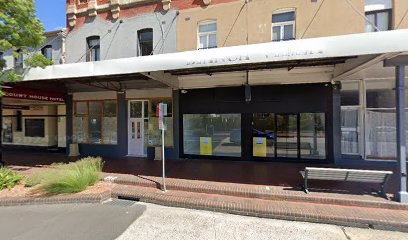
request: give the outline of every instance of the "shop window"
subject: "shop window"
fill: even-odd
[[[25,119],[25,136],[28,137],[44,137],[45,135],[45,127],[44,129],[45,124],[45,120],[43,119]]]
[[[41,50],[42,55],[49,60],[52,60],[52,46],[50,45],[46,45],[48,46],[43,47]]]
[[[146,28],[148,29],[143,29],[138,31],[137,33],[138,37],[138,56],[147,56],[153,54],[153,29],[151,28]]]
[[[241,157],[241,114],[183,114],[183,144],[184,154],[211,156],[222,156]]]
[[[16,52],[18,56],[14,58],[14,67],[17,68],[23,68],[24,59],[23,50],[19,49]]]
[[[295,39],[295,11],[289,11],[285,12],[277,12],[272,15],[272,41],[280,41],[291,40]]]
[[[74,134],[75,142],[80,143],[103,144],[117,144],[117,105],[116,101],[110,100],[103,101],[79,101],[75,102],[74,117]]]
[[[198,49],[202,49],[217,48],[217,25],[216,21],[205,21],[198,24]]]
[[[86,61],[89,62],[96,61],[100,61],[100,37],[98,36],[92,36],[87,38],[87,55]]]
[[[340,93],[341,97],[341,150],[342,154],[347,154],[358,155],[360,151],[360,126],[360,113],[361,109],[360,104],[360,81],[346,81],[342,83],[342,88]]]
[[[325,113],[301,113],[300,116],[300,157],[303,159],[326,159],[325,122]]]
[[[385,31],[391,29],[392,15],[392,0],[366,0],[365,6],[366,24],[366,32]]]

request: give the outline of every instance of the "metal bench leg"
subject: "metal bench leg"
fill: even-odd
[[[304,191],[307,195],[309,193],[308,186],[307,176],[305,176],[304,181]]]
[[[380,195],[387,199],[387,200],[391,200],[390,199],[386,194],[384,188],[384,184],[381,184],[380,187]]]

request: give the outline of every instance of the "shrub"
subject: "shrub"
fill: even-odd
[[[49,194],[72,193],[80,192],[84,190],[89,186],[91,186],[98,182],[100,178],[103,165],[102,159],[98,157],[87,157],[75,162],[67,164],[54,164],[48,169],[42,172],[40,172],[29,177],[26,182],[26,186],[34,186],[39,184],[40,188]]]
[[[10,189],[12,188],[19,183],[20,183],[23,178],[23,176],[13,171],[8,168],[0,168],[0,190],[2,190],[6,188]]]

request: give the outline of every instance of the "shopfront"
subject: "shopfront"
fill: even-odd
[[[333,95],[337,95],[336,85],[326,84],[296,84],[281,86],[251,86],[251,101],[246,101],[243,87],[202,89],[190,90],[180,95],[180,120],[182,142],[180,150],[182,157],[193,158],[226,159],[268,161],[310,161],[333,162],[333,138],[327,137],[332,135],[336,131],[332,128],[333,118],[333,109],[339,109],[340,105],[334,100]]]

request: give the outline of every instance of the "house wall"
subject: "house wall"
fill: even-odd
[[[296,20],[295,33],[296,39],[321,37],[360,33],[365,32],[365,19],[357,12],[364,13],[365,5],[365,0],[350,0],[355,8],[355,10],[345,1],[326,1],[322,3],[322,0],[311,1],[297,0],[290,1],[284,0],[256,0],[245,4],[245,1],[233,1],[228,3],[218,4],[211,4],[207,7],[203,8],[191,8],[181,10],[177,27],[177,34],[178,38],[177,47],[177,51],[197,50],[197,26],[201,21],[210,20],[217,20],[217,46],[219,47],[270,42],[271,38],[272,15],[274,11],[293,8],[296,14]],[[408,17],[402,19],[408,6],[408,2],[404,0],[394,0],[392,24],[393,28],[408,28]]]
[[[66,41],[66,63],[86,62],[87,43],[86,38],[92,36],[100,36],[100,47],[101,60],[121,58],[134,57],[138,55],[137,50],[137,31],[146,28],[153,28],[153,42],[154,54],[170,53],[176,51],[176,33],[177,11],[170,11],[166,13],[147,13],[129,18],[123,19],[121,24],[119,20],[115,21],[109,21],[105,20],[99,16],[87,19],[87,21],[82,27],[72,30],[68,35]]]
[[[25,60],[33,51],[40,53],[43,46],[50,45],[52,46],[52,60],[54,64],[59,64],[61,63],[62,53],[62,37],[57,34],[53,34],[48,36],[47,36],[45,41],[42,46],[40,46],[36,49],[25,49],[29,52],[28,53],[23,55]],[[13,50],[8,50],[3,53],[3,59],[6,60],[7,67],[4,69],[9,69],[14,68],[14,64],[15,62],[14,58],[12,54]]]

